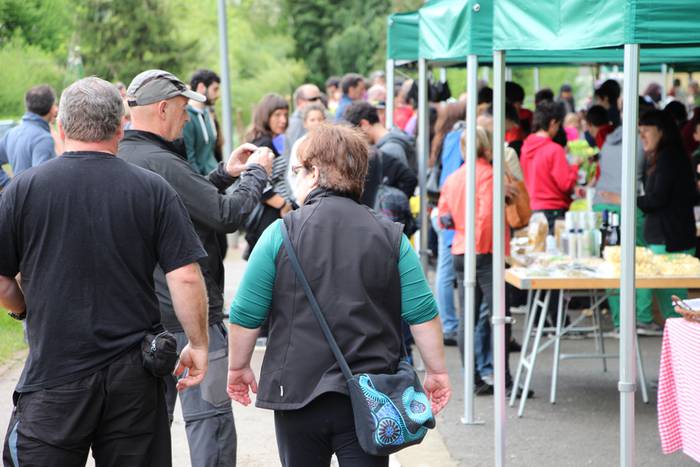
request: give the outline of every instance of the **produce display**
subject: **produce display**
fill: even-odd
[[[591,147],[586,140],[575,140],[567,143],[568,152],[573,159],[580,161],[579,166],[579,178],[578,183],[581,185],[585,185],[589,184],[597,178],[598,164],[596,157],[599,151],[597,147]]]
[[[621,264],[621,250],[619,246],[610,246],[605,248],[602,259],[594,257],[579,259],[573,259],[567,255],[532,252],[526,244],[524,238],[514,238],[511,251],[514,261],[522,267],[517,268],[518,272],[528,277],[606,278],[616,278],[620,276]],[[683,254],[657,255],[647,248],[641,247],[636,247],[635,264],[637,277],[700,277],[700,260],[691,255]]]

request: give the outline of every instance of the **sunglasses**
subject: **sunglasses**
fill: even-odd
[[[307,98],[304,100],[311,102],[320,101],[321,99],[321,97],[319,96],[314,96],[316,97]]]

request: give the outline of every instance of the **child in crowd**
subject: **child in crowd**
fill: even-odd
[[[595,139],[596,145],[599,149],[602,148],[608,134],[614,130],[614,126],[610,123],[608,111],[603,107],[599,105],[593,105],[588,111],[586,115],[586,121],[588,125],[589,132]]]
[[[302,111],[302,116],[305,129],[307,133],[313,129],[314,129],[326,121],[326,111],[322,104],[318,103],[312,103],[305,106]],[[296,141],[292,147],[288,163],[287,174],[287,182],[293,197],[296,199],[296,193],[294,192],[296,185],[296,178],[293,172],[293,168],[298,165],[297,151],[301,143],[306,138],[306,134]]]
[[[566,116],[564,120],[564,129],[567,137],[567,141],[574,141],[580,139],[581,129],[581,122],[580,118],[578,114],[573,112],[569,112]]]

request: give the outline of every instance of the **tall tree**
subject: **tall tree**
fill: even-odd
[[[64,46],[64,41],[70,32],[70,9],[67,0],[0,0],[0,47],[6,46],[14,39],[18,39],[28,45],[37,47],[45,51],[52,52]]]
[[[77,32],[86,73],[96,75],[108,80],[117,80],[130,81],[137,73],[150,68],[160,68],[179,74],[184,70],[184,66],[193,56],[194,48],[192,43],[184,43],[174,26],[173,11],[166,8],[164,0],[79,0],[78,23]]]
[[[308,79],[320,84],[330,75],[352,71],[367,73],[376,67],[383,67],[383,53],[386,31],[386,17],[392,9],[392,0],[284,0],[286,14],[291,35],[296,39],[295,57],[305,61],[309,69]]]

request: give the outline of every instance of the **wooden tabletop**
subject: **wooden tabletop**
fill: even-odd
[[[506,282],[522,290],[557,290],[561,289],[572,290],[611,289],[619,288],[620,278],[590,277],[573,278],[569,277],[531,277],[526,275],[522,269],[511,268],[506,270],[505,278]],[[660,276],[658,277],[637,277],[636,282],[636,288],[647,288],[662,289],[683,288],[696,289],[700,288],[700,277],[680,277]]]

